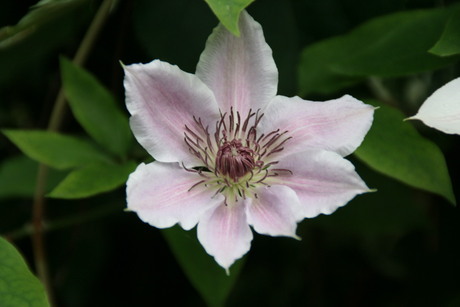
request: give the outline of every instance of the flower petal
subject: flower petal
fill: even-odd
[[[250,250],[250,243],[253,237],[252,233],[246,219],[244,205],[241,201],[235,204],[231,205],[220,205],[214,210],[207,213],[199,222],[197,230],[198,238],[208,254],[214,257],[218,264],[227,270],[234,262]]]
[[[288,130],[292,139],[288,140],[284,147],[284,150],[277,155],[278,157],[312,148],[329,150],[334,151],[343,156],[350,154],[361,144],[373,121],[373,107],[365,104],[349,95],[346,95],[338,99],[321,102],[307,101],[297,97],[290,98],[282,96],[277,96],[268,107],[265,112],[262,120],[263,130],[269,132],[278,129],[282,131]]]
[[[278,82],[278,72],[270,48],[265,41],[262,28],[247,12],[243,11],[240,16],[239,27],[241,33],[239,37],[234,36],[221,24],[214,30],[208,40],[197,67],[196,75],[211,88],[223,113],[229,111],[231,106],[241,113],[244,118],[250,109],[255,110],[265,107],[276,94]]]
[[[303,214],[299,200],[295,192],[290,188],[286,186],[276,185],[268,187],[262,187],[256,190],[258,197],[253,199],[251,203],[247,205],[246,210],[249,224],[253,226],[254,230],[261,234],[276,236],[288,236],[298,238],[295,233],[296,232],[297,222],[303,219]]]
[[[293,189],[296,193],[301,203],[303,216],[309,218],[314,217],[320,214],[330,214],[340,207],[343,206],[355,196],[362,193],[370,191],[366,185],[355,171],[353,165],[348,161],[336,153],[328,151],[311,150],[293,154],[285,157],[277,164],[273,167],[292,171],[292,175],[285,171],[279,171],[279,176],[273,178],[274,184],[283,184]]]
[[[426,125],[448,134],[460,134],[460,78],[456,78],[435,91],[431,96],[427,98],[420,108],[417,114],[409,119],[417,119],[423,121]]]
[[[200,118],[206,123],[214,123],[219,117],[219,111],[213,95],[210,89],[194,75],[184,72],[177,67],[161,61],[156,60],[147,64],[136,64],[125,66],[125,77],[124,84],[126,92],[126,104],[131,115],[130,124],[134,134],[139,143],[157,160],[163,162],[183,162],[188,166],[197,166],[197,158],[189,152],[188,148],[184,141],[185,126],[195,127],[193,116]]]
[[[137,213],[141,220],[149,224],[158,228],[167,228],[179,223],[186,230],[193,228],[205,211],[224,201],[223,196],[219,194],[213,197],[214,191],[209,190],[199,185],[190,190],[192,186],[202,179],[195,173],[188,172],[180,167],[177,163],[168,163],[154,162],[149,164],[140,164],[134,172],[129,176],[127,183],[127,199],[128,209]]]

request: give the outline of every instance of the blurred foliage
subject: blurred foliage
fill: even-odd
[[[377,99],[382,106],[376,113],[375,125],[353,161],[364,181],[378,192],[361,195],[332,215],[303,221],[297,230],[303,241],[255,235],[250,254],[227,275],[196,242],[196,234],[173,228],[162,232],[139,221],[136,215],[124,212],[125,194],[122,184],[136,163],[149,158],[133,141],[126,124],[128,115],[123,103],[123,72],[120,63],[148,62],[157,57],[193,73],[206,40],[218,21],[209,6],[216,12],[224,1],[171,0],[120,0],[98,39],[83,70],[63,59],[59,68],[59,56],[72,58],[100,2],[95,0],[73,0],[21,1],[7,0],[0,4],[0,124],[7,137],[0,138],[0,232],[13,240],[29,264],[33,263],[29,237],[30,233],[31,198],[35,183],[37,164],[20,154],[18,147],[32,159],[66,171],[50,170],[47,189],[51,196],[76,199],[48,199],[46,226],[51,279],[59,306],[148,306],[163,301],[180,306],[221,306],[282,306],[299,305],[322,306],[456,306],[460,300],[459,263],[460,212],[449,204],[460,191],[460,140],[458,136],[445,135],[414,122],[400,122],[402,118],[413,115],[421,102],[435,89],[460,74],[458,62],[460,35],[458,28],[459,1],[416,0],[256,0],[247,10],[263,27],[266,40],[272,48],[280,77],[279,94],[302,95],[305,99],[326,100],[347,93],[363,99]],[[60,133],[44,132],[62,77],[71,112],[65,114]],[[3,240],[0,252],[15,249]],[[237,9],[230,15],[229,27],[234,26]],[[232,1],[244,6],[252,1]],[[418,189],[439,193],[443,198]]]
[[[453,204],[456,204],[455,197],[453,193],[449,175],[443,154],[435,144],[419,135],[413,127],[404,122],[404,115],[398,110],[374,101],[365,101],[377,107],[374,117],[374,122],[362,145],[356,150],[355,155],[370,166],[375,169],[387,175],[395,178],[407,184],[436,193],[443,196]]]
[[[449,19],[445,26],[444,30],[441,36],[434,46],[429,51],[436,55],[445,56],[449,56],[456,55],[460,54],[460,42],[458,38],[460,35],[460,6],[456,6],[458,7],[452,11]]]

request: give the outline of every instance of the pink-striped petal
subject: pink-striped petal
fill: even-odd
[[[218,264],[227,270],[234,262],[248,252],[250,248],[250,243],[253,237],[251,230],[246,219],[245,208],[243,202],[237,202],[236,204],[230,205],[220,205],[213,211],[207,213],[200,221],[197,228],[198,239],[209,255],[213,256]]]
[[[223,196],[219,194],[214,196],[214,192],[199,185],[190,190],[191,187],[202,179],[199,175],[195,173],[187,172],[176,163],[168,163],[155,162],[148,164],[141,163],[134,172],[129,176],[127,183],[127,199],[128,209],[137,213],[141,220],[149,224],[158,228],[167,228],[179,223],[184,229],[188,230],[194,227],[198,223],[199,219],[205,211],[211,209],[224,201]]]
[[[195,127],[193,116],[202,119],[204,123],[208,123],[212,126],[219,117],[219,110],[213,94],[209,88],[195,76],[181,70],[176,66],[156,60],[147,64],[136,64],[125,66],[125,77],[124,84],[126,91],[126,104],[131,116],[130,120],[131,128],[138,142],[157,160],[163,162],[182,162],[188,166],[198,166],[198,159],[190,153],[188,148],[184,141],[184,133],[186,124],[190,128]]]
[[[223,113],[229,111],[231,107],[240,112],[242,117],[246,116],[250,108],[254,111],[267,105],[276,94],[278,82],[278,72],[272,56],[272,51],[265,41],[261,26],[245,11],[240,14],[239,28],[241,33],[239,37],[234,36],[220,24],[213,32],[209,38],[197,66],[196,74],[214,93],[217,101]]]
[[[268,187],[261,187],[255,191],[258,197],[253,199],[246,207],[247,217],[249,224],[253,226],[254,230],[258,233],[273,236],[288,236],[298,238],[296,235],[297,222],[303,219],[302,209],[298,198],[295,192],[290,188],[286,186],[276,185]]]
[[[292,174],[286,171],[280,171],[278,176],[273,178],[274,183],[286,185],[295,191],[300,201],[302,209],[302,213],[304,217],[312,218],[320,214],[331,214],[338,208],[344,205],[357,195],[370,191],[369,189],[356,172],[353,165],[348,161],[335,152],[312,150],[297,153],[284,157],[279,163],[274,166],[278,169],[290,170]]]
[[[350,96],[346,95],[338,99],[321,102],[306,101],[298,97],[289,98],[282,96],[277,96],[268,107],[265,112],[262,120],[263,130],[269,132],[278,129],[282,131],[288,130],[288,135],[292,137],[285,145],[283,151],[278,154],[278,157],[305,150],[312,149],[322,149],[334,151],[343,156],[350,154],[361,144],[373,121],[373,114],[374,108]]]

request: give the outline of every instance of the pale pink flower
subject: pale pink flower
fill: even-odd
[[[205,249],[226,270],[238,259],[248,252],[253,235],[250,226],[258,233],[273,236],[287,236],[296,238],[296,228],[299,221],[322,214],[329,214],[344,205],[356,195],[370,190],[356,173],[352,164],[342,157],[351,153],[359,146],[372,123],[374,108],[348,96],[324,102],[305,101],[298,97],[290,98],[276,95],[278,74],[271,50],[265,41],[261,26],[244,11],[240,18],[241,37],[235,37],[220,24],[212,33],[200,58],[195,75],[184,72],[176,66],[157,60],[147,64],[135,64],[125,67],[126,105],[131,114],[130,125],[139,143],[157,160],[151,164],[140,164],[127,181],[127,197],[128,209],[137,213],[141,220],[159,228],[166,228],[178,224],[187,231],[197,225],[198,238]]]

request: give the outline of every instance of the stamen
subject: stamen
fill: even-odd
[[[196,135],[186,124],[185,127],[188,133],[189,133],[196,139],[202,142],[203,142],[203,138],[202,140],[198,135]],[[184,132],[184,133],[187,137],[187,133]]]
[[[293,172],[291,170],[287,169],[271,169],[271,171],[278,172],[287,172],[291,174],[292,176],[293,174]]]
[[[188,191],[189,192],[194,188],[199,185],[205,182],[206,182],[206,180],[202,180],[198,182],[193,185],[191,185],[193,186],[189,188]]]
[[[212,136],[209,132],[209,126],[205,127],[201,118],[193,117],[194,124],[190,126],[185,125],[184,132],[184,141],[190,152],[204,163],[205,171],[187,168],[182,162],[182,166],[186,171],[199,174],[203,179],[194,184],[189,191],[202,184],[208,189],[212,189],[216,192],[213,197],[220,193],[224,195],[226,205],[236,203],[239,198],[258,197],[252,190],[261,185],[270,186],[265,180],[269,177],[276,177],[283,173],[292,174],[289,169],[270,169],[279,161],[264,161],[269,155],[282,151],[286,143],[292,137],[287,137],[288,130],[280,133],[280,129],[258,135],[258,126],[264,115],[259,109],[255,112],[250,109],[243,121],[239,111],[231,107],[229,111],[224,113],[220,112],[220,117],[215,123],[215,130]]]
[[[255,114],[256,113],[251,113],[252,109],[251,108],[248,112],[248,114],[245,121],[243,125],[242,131],[245,132],[246,132],[246,129],[248,125],[250,118],[254,116]]]

